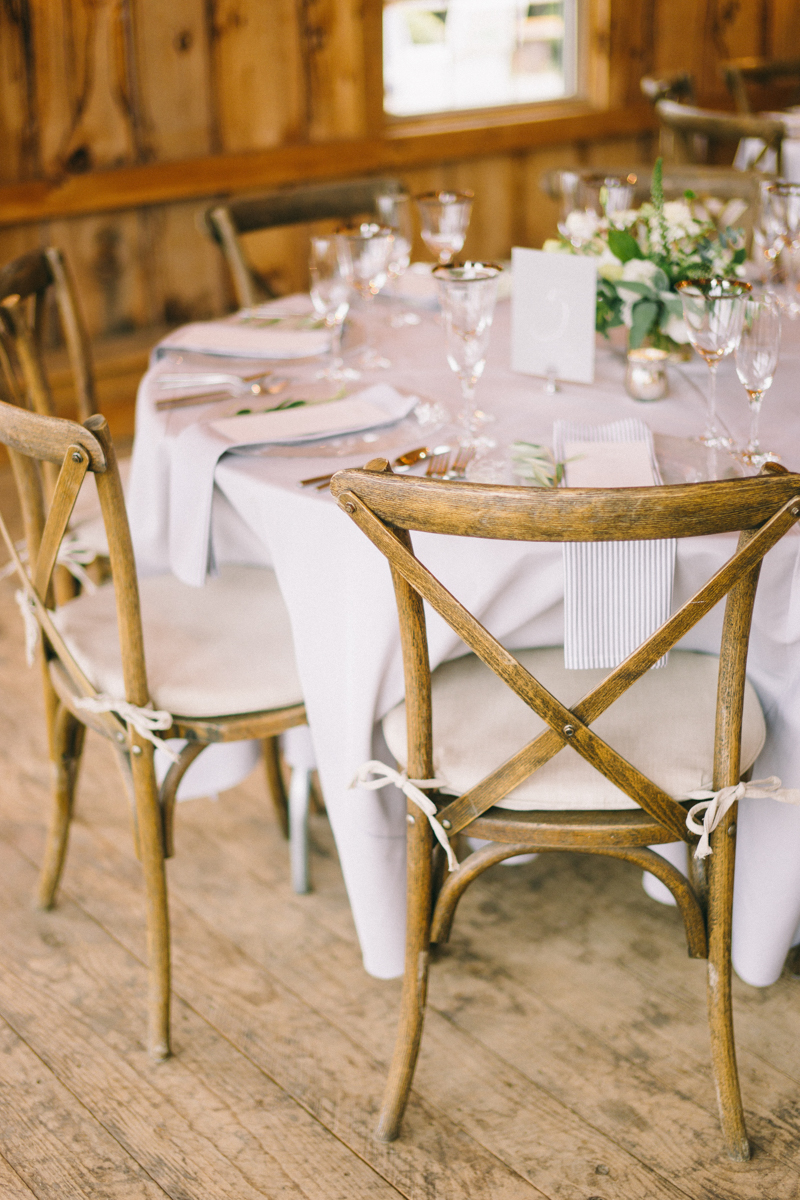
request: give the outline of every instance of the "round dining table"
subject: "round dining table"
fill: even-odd
[[[375,977],[390,978],[403,973],[405,917],[405,797],[391,787],[378,792],[350,786],[363,763],[374,758],[392,762],[381,736],[380,720],[404,695],[398,623],[389,569],[381,554],[338,508],[326,489],[299,487],[301,480],[422,446],[452,441],[460,388],[445,359],[443,328],[434,307],[377,302],[360,320],[371,320],[390,366],[345,383],[351,393],[380,382],[420,400],[409,416],[372,432],[299,446],[266,446],[225,453],[211,467],[207,488],[213,488],[210,529],[195,537],[191,525],[203,519],[190,488],[185,497],[175,482],[192,477],[190,429],[237,410],[237,400],[164,409],[161,377],[169,371],[234,369],[242,375],[269,368],[300,389],[327,365],[327,357],[264,364],[181,351],[179,335],[156,348],[139,389],[128,507],[138,569],[142,575],[170,571],[198,586],[216,563],[244,562],[273,568],[288,610],[315,758],[366,968]],[[594,384],[561,383],[553,394],[539,378],[511,371],[509,300],[497,304],[487,366],[478,386],[477,403],[488,418],[481,432],[494,443],[469,466],[478,478],[511,482],[508,447],[518,439],[552,446],[554,420],[605,423],[637,416],[652,429],[664,482],[697,481],[709,468],[707,453],[690,440],[703,432],[708,369],[698,360],[669,368],[669,396],[657,402],[636,402],[624,392],[625,355],[598,338]],[[416,534],[415,553],[508,649],[562,645],[564,634],[564,572],[561,546]],[[733,925],[733,962],[741,979],[763,987],[778,978],[789,948],[800,938],[800,808],[771,799],[740,801]],[[795,529],[765,557],[754,615],[747,670],[766,714],[767,738],[752,777],[779,776],[786,788],[800,788],[800,535]],[[762,409],[762,444],[779,453],[786,466],[800,468],[800,409],[796,389],[800,365],[800,326],[786,321],[779,367]],[[681,604],[732,554],[736,535],[685,539],[678,544],[673,603]],[[745,439],[748,416],[745,394],[728,359],[719,370],[718,413],[735,439]],[[431,667],[465,653],[465,646],[435,613],[428,612]],[[683,649],[717,652],[723,605],[718,605],[681,643]],[[685,869],[685,846],[679,843],[660,849]]]

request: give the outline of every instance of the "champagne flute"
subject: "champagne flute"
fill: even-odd
[[[690,342],[707,363],[710,371],[710,386],[708,394],[707,428],[699,441],[711,448],[726,448],[731,441],[720,433],[716,425],[716,399],[717,369],[721,359],[734,351],[741,334],[746,299],[752,290],[752,285],[739,279],[713,278],[680,281],[676,286],[682,302],[684,315]]]
[[[463,403],[458,419],[461,429],[461,441],[463,445],[474,445],[477,426],[486,417],[474,408],[474,397],[476,385],[484,370],[497,295],[498,279],[502,269],[499,265],[468,262],[462,265],[438,266],[434,270],[445,325],[447,362],[459,379]]]
[[[758,438],[759,417],[764,394],[771,386],[778,359],[781,330],[781,310],[777,297],[770,292],[747,298],[741,336],[735,352],[736,372],[747,393],[750,410],[750,435],[748,444],[742,455],[743,461],[758,469],[767,461],[780,461],[775,453],[762,451]]]
[[[420,216],[422,239],[437,259],[440,265],[447,265],[463,247],[470,218],[474,195],[471,191],[457,192],[443,191],[423,194],[415,198]]]
[[[386,283],[389,276],[388,269],[394,242],[394,235],[390,229],[376,223],[364,222],[357,226],[340,229],[336,233],[337,254],[342,275],[363,301],[367,312],[374,298]],[[367,343],[359,359],[358,365],[365,369],[388,368],[391,364],[389,360],[381,356],[371,343],[372,336],[371,323],[367,320]]]
[[[330,352],[332,365],[319,373],[318,377],[339,380],[358,377],[358,373],[351,370],[344,370],[341,349],[344,322],[350,307],[350,288],[340,269],[337,244],[334,237],[311,237],[310,242],[310,256],[309,267],[311,284],[310,297],[315,311],[324,321],[326,326],[331,332]]]

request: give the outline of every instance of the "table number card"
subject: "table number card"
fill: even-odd
[[[552,379],[585,383],[593,383],[594,369],[596,287],[596,265],[593,258],[514,247],[512,251],[513,278],[511,364],[513,370]]]

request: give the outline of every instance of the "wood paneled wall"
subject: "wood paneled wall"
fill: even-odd
[[[63,247],[79,283],[88,324],[97,337],[224,312],[231,298],[217,250],[198,229],[197,216],[225,188],[226,166],[238,191],[255,181],[393,168],[413,191],[446,184],[473,188],[477,198],[467,252],[503,258],[514,243],[536,245],[553,230],[555,215],[537,180],[550,167],[580,162],[614,165],[649,158],[652,124],[638,97],[640,74],[685,69],[693,71],[704,103],[726,104],[717,68],[722,58],[754,53],[781,56],[800,51],[800,4],[795,0],[585,0],[590,5],[591,61],[611,64],[604,83],[593,83],[595,106],[602,90],[613,119],[584,113],[564,121],[564,106],[552,108],[553,122],[509,131],[501,121],[478,133],[422,143],[412,128],[384,130],[380,114],[380,0],[15,0],[0,0],[0,262],[42,243]],[[277,292],[305,286],[306,232],[294,230],[251,237],[251,255]]]

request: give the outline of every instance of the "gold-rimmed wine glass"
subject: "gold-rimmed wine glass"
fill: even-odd
[[[476,385],[484,370],[497,295],[498,280],[503,267],[490,263],[469,262],[462,264],[445,265],[434,268],[433,274],[437,284],[446,335],[446,353],[448,364],[458,377],[462,395],[462,408],[458,416],[462,445],[474,444],[477,425],[486,417],[474,409],[474,397]]]
[[[780,461],[776,454],[761,449],[758,434],[759,417],[764,394],[771,386],[779,355],[781,328],[781,309],[777,297],[770,292],[753,295],[747,299],[741,336],[735,352],[735,359],[737,375],[747,394],[750,411],[750,434],[748,444],[742,455],[743,461],[758,469],[767,461]]]
[[[746,300],[752,290],[752,285],[742,280],[719,277],[680,281],[676,286],[682,302],[684,317],[690,342],[707,363],[710,373],[710,385],[708,393],[707,428],[700,440],[709,448],[726,448],[731,441],[720,433],[716,425],[716,401],[717,369],[722,358],[733,352],[741,335]]]
[[[447,265],[463,247],[470,218],[474,194],[470,191],[442,191],[422,194],[415,198],[420,216],[422,239],[441,265]]]

